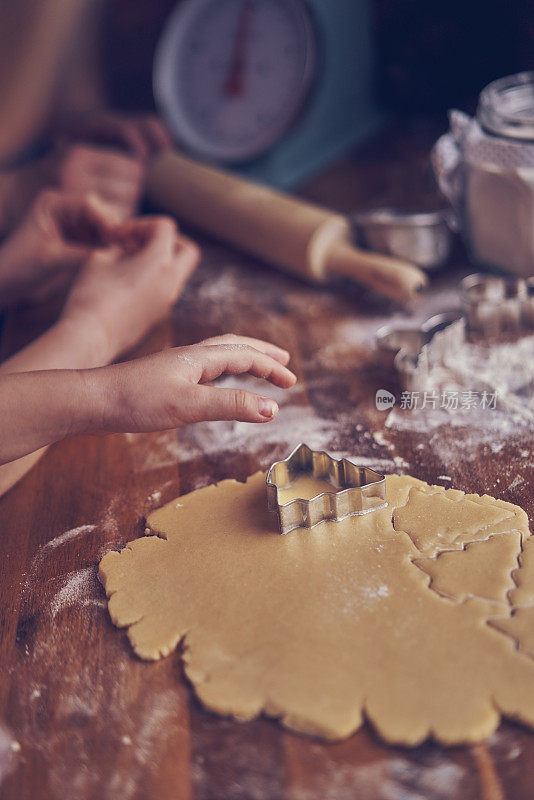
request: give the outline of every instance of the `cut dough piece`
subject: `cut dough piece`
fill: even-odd
[[[410,492],[407,504],[394,512],[394,527],[407,533],[420,551],[429,557],[442,550],[460,549],[466,542],[486,538],[495,532],[496,525],[514,517],[513,511],[489,497],[490,502],[479,502],[485,498],[477,498],[477,503],[471,498],[451,499],[447,490],[430,494],[414,487]],[[507,529],[513,530],[513,525]]]
[[[534,606],[526,606],[517,608],[510,617],[490,619],[490,624],[496,629],[505,633],[513,638],[519,649],[534,659]]]
[[[433,558],[414,559],[414,563],[430,577],[430,588],[457,601],[462,601],[471,596],[478,597],[497,602],[506,603],[508,593],[514,585],[511,573],[517,565],[517,556],[521,547],[521,534],[519,531],[494,535],[485,540],[468,543],[462,551],[445,551]]]
[[[523,545],[523,550],[519,558],[520,568],[514,571],[512,575],[517,588],[510,593],[510,598],[511,602],[514,606],[518,606],[534,604],[534,538],[528,538]]]
[[[388,509],[281,535],[276,530],[276,516],[267,512],[265,475],[258,473],[242,484],[229,480],[179,498],[148,516],[148,527],[156,534],[133,541],[122,551],[108,553],[101,562],[99,575],[109,598],[109,611],[114,624],[125,627],[136,654],[152,660],[172,652],[182,639],[185,671],[200,699],[212,710],[246,720],[263,712],[278,718],[291,729],[332,739],[346,737],[361,725],[364,715],[387,741],[415,744],[430,736],[449,744],[479,740],[493,732],[502,714],[534,725],[534,661],[517,652],[514,641],[486,623],[496,612],[495,603],[473,598],[458,604],[429,590],[427,577],[411,561],[421,555],[406,532],[394,530],[391,516],[415,494],[436,524],[427,527],[426,548],[442,547],[432,532],[454,531],[454,541],[479,538],[480,527],[503,517],[501,503],[488,497],[448,500],[446,493],[410,477],[387,476]],[[506,505],[509,524],[526,536],[529,532],[519,508]]]

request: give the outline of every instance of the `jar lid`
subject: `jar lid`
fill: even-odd
[[[490,133],[505,137],[529,141],[534,141],[534,71],[528,71],[505,77],[494,81],[486,86],[480,94],[477,115],[478,120],[484,129]]]

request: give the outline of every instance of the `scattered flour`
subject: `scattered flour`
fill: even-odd
[[[289,451],[304,439],[308,445],[315,449],[325,449],[336,434],[337,425],[335,420],[318,417],[309,406],[285,405],[283,410],[275,420],[258,430],[258,426],[249,423],[232,421],[215,423],[209,422],[199,424],[189,431],[192,438],[177,442],[177,454],[180,459],[226,451],[250,452],[250,447],[283,444]]]
[[[362,764],[344,763],[338,759],[329,757],[328,752],[314,747],[315,752],[307,753],[306,762],[312,757],[315,766],[313,783],[303,779],[303,785],[292,781],[291,788],[291,797],[295,800],[351,800],[374,800],[379,797],[383,800],[424,800],[430,798],[444,798],[462,796],[461,790],[465,775],[464,769],[453,761],[423,764],[399,757],[381,758]],[[307,770],[303,770],[303,775],[307,775]]]
[[[500,452],[504,446],[502,439],[510,438],[522,430],[532,429],[534,421],[534,336],[527,336],[514,343],[501,344],[488,348],[476,344],[464,343],[447,363],[447,382],[443,384],[443,371],[430,376],[428,392],[436,392],[438,399],[435,408],[428,404],[426,408],[404,409],[397,406],[390,411],[385,423],[387,428],[417,432],[427,432],[445,425],[455,428],[464,428],[465,432],[456,438],[458,451],[473,452],[478,444],[487,444],[494,454]],[[438,408],[443,390],[459,392],[460,408]],[[477,394],[477,405],[461,408],[462,393],[472,392]],[[484,391],[488,396],[496,394],[496,408],[480,407],[480,399]],[[526,457],[530,451],[523,451]]]
[[[62,588],[55,594],[50,603],[50,613],[53,619],[64,608],[78,603],[106,605],[101,598],[94,598],[92,594],[95,571],[95,567],[86,567],[86,568],[68,573],[66,577],[66,581]]]
[[[520,475],[516,475],[516,476],[508,486],[508,489],[511,490],[519,487],[525,484],[526,483],[525,479],[521,476]]]
[[[66,531],[39,547],[32,561],[30,568],[31,575],[41,564],[46,556],[59,547],[82,536],[93,532],[96,528],[96,524],[85,524]]]
[[[0,785],[7,776],[15,770],[18,762],[18,754],[21,749],[21,745],[13,736],[10,730],[4,723],[0,723]]]
[[[47,550],[54,549],[72,540],[95,530],[97,525],[93,524],[85,524],[66,531],[43,545],[42,550]]]
[[[386,438],[382,431],[376,431],[372,434],[375,442],[380,446],[386,447],[391,450],[394,449],[394,445]]]

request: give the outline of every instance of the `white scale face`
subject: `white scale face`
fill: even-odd
[[[232,163],[243,162],[261,154],[273,144],[291,127],[308,94],[315,69],[316,57],[315,37],[303,0],[185,0],[171,15],[157,51],[154,74],[154,88],[157,101],[178,141],[195,154],[210,161]]]

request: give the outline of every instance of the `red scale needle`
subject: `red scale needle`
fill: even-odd
[[[253,9],[253,0],[243,0],[240,10],[235,40],[230,62],[230,66],[228,74],[223,87],[223,93],[229,97],[237,97],[242,95],[244,91],[244,82],[246,59],[250,37],[251,24]]]

